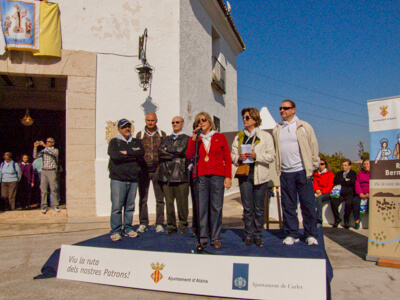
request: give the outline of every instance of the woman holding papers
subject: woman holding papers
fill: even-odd
[[[196,115],[195,120],[196,127],[192,137],[189,141],[186,155],[189,159],[193,159],[196,153],[196,141],[198,136],[199,149],[198,147],[198,169],[193,172],[193,176],[198,178],[199,196],[200,243],[205,247],[209,236],[211,241],[211,245],[217,249],[221,248],[221,238],[220,236],[222,224],[222,212],[224,192],[225,188],[229,189],[231,186],[231,170],[232,168],[230,150],[225,135],[215,132],[215,126],[209,114],[204,111]]]
[[[275,154],[273,138],[269,133],[260,129],[261,121],[260,115],[258,109],[254,108],[244,108],[241,112],[245,129],[239,132],[235,138],[232,147],[232,153],[231,155],[233,164],[241,169],[240,165],[247,164],[249,167],[247,172],[236,172],[236,176],[239,180],[239,183],[244,214],[245,238],[244,245],[250,245],[254,242],[259,247],[263,247],[262,237],[262,233],[264,221],[264,202],[268,185],[269,177],[269,166],[275,159]]]

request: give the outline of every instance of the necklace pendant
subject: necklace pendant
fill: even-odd
[[[207,154],[204,160],[207,162],[209,161],[209,159],[208,154]]]

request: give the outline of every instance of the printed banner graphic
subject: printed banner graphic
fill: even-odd
[[[391,98],[379,99],[368,101],[368,106],[370,130],[370,158],[371,162],[369,212],[369,225],[368,256],[373,260],[381,258],[387,258],[400,259],[400,183],[400,116],[400,97],[393,97]]]
[[[274,299],[301,300],[326,299],[326,263],[324,259],[308,259],[225,256],[220,255],[192,254],[131,250],[89,247],[70,245],[62,245],[57,274],[57,278],[111,285],[169,292],[247,299]]]
[[[1,19],[2,29],[7,50],[18,50],[39,51],[39,26],[40,2],[36,1],[15,1],[1,0]]]

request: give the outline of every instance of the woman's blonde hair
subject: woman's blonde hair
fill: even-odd
[[[204,116],[209,122],[211,126],[210,127],[211,130],[215,130],[215,128],[216,128],[214,123],[209,114],[205,112],[201,112],[197,114],[195,118],[194,124],[196,124],[196,127],[200,122],[201,116]]]

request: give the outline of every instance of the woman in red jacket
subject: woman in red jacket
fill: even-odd
[[[199,140],[198,163],[197,174],[193,173],[193,177],[198,177],[199,191],[199,207],[200,233],[200,241],[204,247],[207,243],[207,238],[210,237],[211,245],[217,249],[221,248],[221,238],[220,236],[222,224],[222,211],[224,192],[225,188],[229,189],[231,186],[231,161],[230,148],[224,135],[215,131],[215,126],[209,114],[204,111],[196,115],[195,122],[197,126],[193,132],[193,136],[189,141],[188,147],[186,155],[189,159],[193,159],[195,155],[197,133],[201,130]]]
[[[320,159],[320,163],[318,171],[314,175],[314,180],[313,184],[317,205],[317,213],[318,223],[317,225],[319,228],[322,227],[323,221],[322,210],[324,203],[330,200],[330,194],[333,187],[334,173],[332,172],[328,163],[325,159]]]

